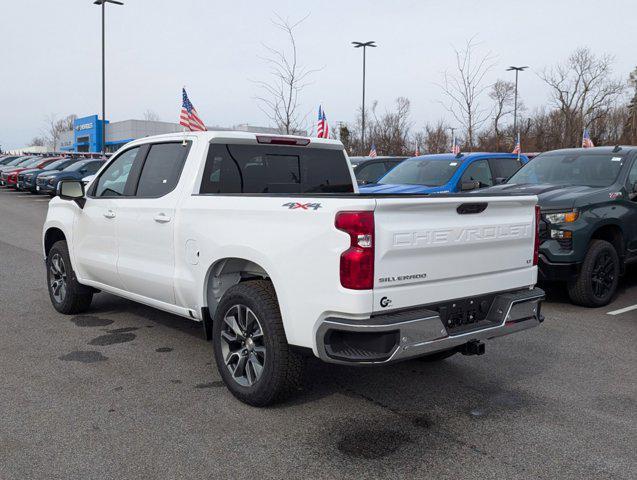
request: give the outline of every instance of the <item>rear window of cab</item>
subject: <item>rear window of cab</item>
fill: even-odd
[[[206,194],[240,193],[253,194],[286,193],[353,193],[353,182],[343,150],[319,148],[287,146],[211,144],[209,150],[199,193]]]

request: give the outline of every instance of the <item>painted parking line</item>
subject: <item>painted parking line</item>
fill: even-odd
[[[624,308],[612,311],[607,313],[609,315],[618,315],[629,312],[630,311],[637,310],[637,304],[635,305],[629,306]]]

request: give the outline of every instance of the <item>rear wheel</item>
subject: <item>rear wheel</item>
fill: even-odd
[[[303,357],[291,349],[287,342],[275,293],[270,281],[256,280],[241,283],[230,288],[224,295],[215,312],[212,335],[215,360],[220,374],[225,384],[232,394],[240,400],[254,406],[265,406],[282,400],[298,387],[303,373]]]
[[[612,244],[603,240],[592,240],[578,276],[568,284],[568,292],[573,303],[589,307],[599,307],[609,304],[617,289],[620,272],[620,265],[618,253]]]
[[[75,314],[83,312],[87,310],[92,302],[93,290],[89,287],[82,285],[78,282],[71,264],[66,241],[58,241],[51,248],[46,258],[47,276],[47,285],[51,301],[55,309],[59,312],[65,314]]]

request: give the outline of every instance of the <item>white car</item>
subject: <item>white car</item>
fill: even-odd
[[[382,364],[417,357],[437,360],[455,353],[482,354],[485,340],[539,325],[542,291],[535,286],[537,275],[538,222],[535,196],[472,194],[444,195],[361,195],[340,141],[226,131],[163,135],[136,140],[121,148],[99,172],[85,193],[82,181],[61,181],[58,196],[51,201],[42,236],[50,297],[55,310],[70,315],[87,310],[96,291],[105,291],[203,323],[206,336],[212,340],[219,373],[232,393],[244,402],[260,406],[280,400],[298,384],[305,355],[314,355],[325,361],[346,364]]]

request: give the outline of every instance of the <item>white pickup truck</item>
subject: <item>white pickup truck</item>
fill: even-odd
[[[63,181],[50,204],[43,234],[49,294],[56,311],[72,315],[88,309],[95,292],[105,291],[203,323],[207,339],[211,339],[218,370],[229,390],[244,403],[261,406],[277,401],[295,388],[300,378],[304,358],[310,353],[325,361],[344,364],[380,364],[417,357],[433,361],[456,353],[483,354],[485,340],[536,326],[543,320],[539,310],[544,293],[536,287],[538,242],[536,196],[479,194],[439,195],[360,195],[342,144],[334,140],[228,132],[203,132],[156,136],[134,141],[121,148],[86,187],[81,181]]]

